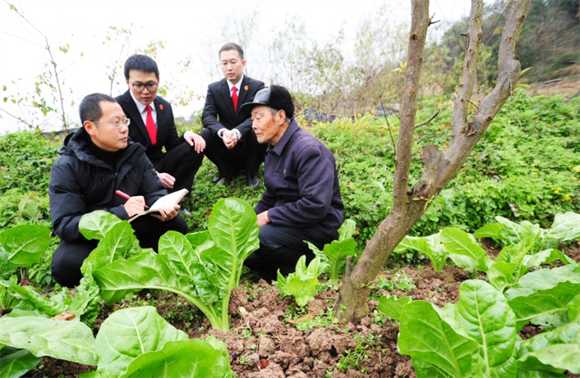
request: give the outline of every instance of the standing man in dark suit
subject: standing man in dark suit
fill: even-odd
[[[258,143],[252,127],[250,116],[239,111],[241,105],[252,100],[255,94],[264,87],[264,83],[245,76],[243,72],[246,62],[242,48],[234,43],[227,43],[219,51],[220,64],[225,78],[209,85],[202,117],[202,122],[204,129],[201,134],[207,143],[205,154],[217,167],[219,171],[218,185],[229,185],[237,170],[245,169],[248,186],[255,189],[259,187],[258,170],[260,165],[264,160],[266,146]]]
[[[206,146],[205,140],[201,136],[187,130],[180,138],[178,136],[171,105],[157,94],[159,82],[159,72],[156,62],[150,57],[137,54],[128,58],[124,67],[124,73],[129,90],[116,98],[125,114],[131,121],[129,132],[130,139],[143,145],[146,149],[146,154],[152,162],[163,185],[171,192],[185,188],[191,192],[194,177],[203,160],[203,152]],[[164,146],[166,152],[161,151]]]

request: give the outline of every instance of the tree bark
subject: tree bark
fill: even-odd
[[[513,0],[508,13],[499,51],[497,85],[480,103],[471,119],[467,121],[470,98],[475,81],[477,51],[481,41],[481,25],[483,0],[473,0],[461,83],[452,118],[452,140],[449,148],[443,155],[435,145],[424,146],[422,157],[425,167],[422,177],[413,188],[408,188],[417,94],[427,29],[430,22],[428,14],[429,1],[413,0],[413,12],[401,111],[401,118],[395,165],[393,196],[393,208],[387,218],[381,222],[375,234],[367,244],[360,259],[350,275],[344,278],[334,312],[343,320],[356,322],[369,312],[368,303],[369,287],[394,249],[424,213],[433,198],[437,196],[458,171],[491,122],[513,91],[521,70],[516,53],[522,27],[531,0]]]

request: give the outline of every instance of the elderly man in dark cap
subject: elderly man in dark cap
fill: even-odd
[[[303,255],[307,255],[307,264],[315,257],[304,241],[309,241],[321,249],[324,245],[338,238],[338,230],[344,219],[344,206],[342,200],[334,155],[316,138],[305,130],[301,129],[293,118],[294,106],[290,93],[282,86],[272,85],[257,92],[253,101],[243,105],[240,111],[250,113],[253,122],[252,127],[260,144],[268,144],[265,160],[264,182],[266,189],[255,208],[260,228],[260,248],[247,258],[244,265],[259,272],[262,277],[268,280],[275,279],[278,268],[284,276],[294,271],[297,261]]]

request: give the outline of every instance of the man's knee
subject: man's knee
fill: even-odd
[[[68,243],[63,241],[56,250],[53,255],[51,266],[51,273],[56,282],[62,286],[71,287],[78,285],[82,276],[80,269],[84,261],[96,247],[98,242],[94,241],[90,241],[86,243]]]

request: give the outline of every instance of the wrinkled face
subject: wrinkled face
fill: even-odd
[[[274,115],[272,115],[271,107],[263,106],[255,106],[251,113],[252,122],[252,127],[256,135],[258,142],[262,144],[267,143],[273,146],[276,144],[283,135],[285,131],[283,125],[285,118],[284,111],[280,110]]]
[[[145,105],[150,105],[155,99],[159,83],[159,79],[154,72],[147,73],[142,71],[134,70],[129,70],[129,78],[126,82],[134,97],[141,103]]]
[[[99,120],[86,120],[83,124],[86,130],[94,144],[105,151],[114,152],[118,151],[127,147],[129,127],[126,123],[126,117],[121,107],[118,103],[114,102],[101,101],[100,106],[103,114]]]
[[[241,59],[239,52],[236,50],[228,50],[220,52],[220,62],[221,68],[225,78],[232,84],[237,84],[240,79],[241,79],[245,65],[246,65],[246,60]]]

